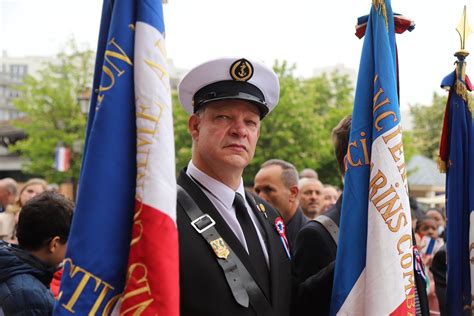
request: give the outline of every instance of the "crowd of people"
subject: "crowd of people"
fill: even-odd
[[[222,58],[205,63],[191,70],[183,79],[178,88],[180,102],[189,114],[188,128],[192,143],[192,159],[178,176],[177,223],[179,237],[180,271],[180,315],[329,315],[343,195],[340,188],[321,182],[316,171],[308,168],[298,171],[292,163],[276,157],[263,163],[255,175],[253,188],[245,190],[241,174],[253,157],[259,136],[261,121],[277,106],[279,95],[279,82],[275,72],[259,62],[244,59]],[[14,179],[0,179],[0,252],[0,313],[11,314],[22,311],[26,314],[51,315],[59,278],[53,276],[64,259],[73,211],[73,203],[56,192],[48,190],[48,184],[43,179],[31,179],[19,188]],[[415,245],[413,255],[420,260],[415,278],[416,315],[429,315],[429,308],[443,312],[445,304],[446,268],[444,241],[445,214],[439,210],[419,211],[413,203],[412,211]],[[352,119],[347,115],[333,130],[332,137],[335,155],[342,179],[346,171],[345,161]]]

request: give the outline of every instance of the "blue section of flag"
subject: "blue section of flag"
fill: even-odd
[[[472,114],[469,110],[467,102],[459,95],[455,85],[456,79],[456,72],[449,75],[442,83],[450,82],[449,86],[451,86],[449,100],[447,105],[448,125],[448,142],[449,154],[447,164],[446,194],[447,226],[447,260],[448,264],[446,301],[447,305],[447,315],[471,315],[470,311],[464,307],[471,305],[470,265],[469,256],[469,221],[470,213],[474,208],[474,138],[472,122]],[[458,77],[458,84],[464,84],[463,79]],[[460,74],[461,61],[457,66]]]
[[[341,214],[340,229],[331,306],[331,315],[335,315],[340,309],[366,266],[369,186],[371,150],[373,141],[383,133],[399,124],[400,115],[398,105],[397,76],[397,64],[393,16],[389,0],[385,4],[387,21],[384,17],[381,5],[378,9],[372,6],[367,25],[360,64],[353,111],[349,153],[347,157],[347,171],[345,177],[343,199]],[[365,142],[369,161],[365,158],[363,148]],[[388,103],[381,105],[387,97]]]
[[[55,315],[80,315],[109,313],[118,294],[122,292],[125,281],[134,209],[134,201],[136,177],[136,133],[133,60],[134,44],[135,2],[119,0],[113,1],[104,1],[94,79],[93,96],[86,135],[86,143],[79,186],[77,202],[71,233],[68,243],[65,268],[61,282],[61,297],[55,308]]]
[[[163,11],[162,0],[142,0],[138,2],[137,16],[137,20],[151,25],[157,29],[160,33],[165,34]]]

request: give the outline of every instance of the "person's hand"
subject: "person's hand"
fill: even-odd
[[[433,255],[431,254],[421,254],[421,257],[423,262],[425,266],[431,267],[433,259]]]

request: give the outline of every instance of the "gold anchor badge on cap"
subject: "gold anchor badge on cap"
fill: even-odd
[[[219,258],[226,260],[230,253],[229,248],[228,250],[227,246],[222,238],[218,238],[210,242],[210,244],[216,255]]]
[[[247,60],[243,58],[236,61],[231,65],[230,70],[230,74],[233,79],[237,81],[248,81],[253,75],[253,65]]]

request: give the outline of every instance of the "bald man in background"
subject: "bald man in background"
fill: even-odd
[[[304,215],[299,205],[298,194],[299,196],[298,181],[298,174],[296,169],[291,163],[278,159],[271,159],[262,164],[261,168],[255,176],[254,187],[254,191],[263,199],[269,203],[280,212],[286,225],[286,236],[289,242],[290,247],[290,251],[293,255],[293,249],[296,239],[297,234],[301,228],[308,220]]]
[[[298,186],[300,191],[299,200],[300,206],[305,216],[309,219],[314,219],[321,212],[323,205],[323,184],[319,180],[312,178],[304,178],[299,180]]]

